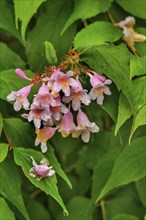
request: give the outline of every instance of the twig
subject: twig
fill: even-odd
[[[83,20],[83,23],[86,28],[88,25],[87,20]]]
[[[109,10],[107,13],[107,14],[109,18],[113,24],[116,24],[116,22],[112,16]]]
[[[106,215],[105,207],[104,200],[101,200],[100,203],[101,209],[103,220],[107,220]]]

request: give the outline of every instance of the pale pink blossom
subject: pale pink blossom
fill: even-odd
[[[70,109],[66,114],[64,114],[61,120],[60,125],[59,131],[60,131],[63,137],[67,137],[70,133],[71,134],[75,127],[75,125],[73,121],[73,116],[71,112],[70,113]]]
[[[8,101],[15,101],[14,105],[14,109],[15,111],[19,111],[22,107],[27,110],[29,109],[29,106],[30,104],[27,98],[31,90],[32,84],[31,85],[24,87],[21,89],[20,90],[11,92],[7,97]]]
[[[95,75],[89,74],[88,74],[90,77],[90,82],[93,88],[91,90],[89,94],[91,100],[95,100],[96,98],[97,104],[102,105],[103,103],[104,98],[104,94],[109,95],[111,95],[111,92],[108,86],[106,85],[110,85],[112,82],[110,79],[106,79],[106,77],[104,75],[95,73],[95,72],[92,73]]]
[[[36,132],[37,136],[35,142],[35,146],[39,145],[40,143],[41,145],[41,149],[42,153],[45,153],[47,150],[47,143],[46,143],[55,133],[57,129],[58,131],[58,127],[52,128],[54,127],[45,127],[47,128],[37,129],[36,128]]]
[[[95,133],[99,131],[99,127],[97,126],[95,122],[90,122],[86,114],[80,109],[79,109],[77,117],[77,123],[78,125],[72,134],[75,138],[79,137],[80,134],[82,139],[85,143],[88,143],[90,139],[90,132],[93,133]]]
[[[27,80],[31,81],[31,79],[27,77],[25,73],[20,69],[19,68],[15,70],[15,73],[20,77]]]
[[[40,161],[40,165],[36,163],[36,162],[33,157],[31,157],[33,166],[30,170],[30,172],[29,170],[30,176],[35,177],[37,177],[35,178],[39,181],[43,178],[48,176],[50,177],[54,175],[55,175],[55,171],[54,171],[52,166],[49,166],[47,158],[46,160],[45,158]]]

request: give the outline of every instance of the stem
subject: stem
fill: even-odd
[[[109,18],[113,24],[116,24],[116,22],[112,16],[109,10],[107,13],[107,14]]]
[[[3,122],[3,127],[4,133],[8,143],[10,150],[14,149],[13,148],[13,145],[10,140],[7,133],[6,129],[4,125],[4,124]]]
[[[87,21],[85,20],[84,19],[83,23],[86,28],[88,25]]]
[[[106,212],[105,207],[104,200],[101,200],[100,203],[102,215],[103,220],[107,220],[106,216]]]

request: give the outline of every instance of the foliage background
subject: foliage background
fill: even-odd
[[[1,58],[0,62],[1,78],[1,89],[0,96],[1,100],[0,131],[1,135],[0,154],[1,183],[0,188],[0,219],[5,220],[10,219],[51,220],[55,219],[60,220],[66,219],[73,220],[139,220],[144,219],[146,203],[145,192],[145,158],[146,154],[145,145],[146,104],[145,87],[146,79],[145,75],[146,71],[145,59],[146,43],[136,43],[135,47],[140,57],[136,58],[122,41],[122,31],[111,23],[108,14],[109,9],[116,22],[123,20],[126,16],[133,15],[136,19],[136,31],[146,35],[145,21],[146,17],[146,0],[69,0],[46,0],[28,0],[24,1],[18,0],[1,0],[1,19],[0,23],[1,35]],[[46,56],[49,51],[45,47],[44,41],[50,41],[55,48],[59,63],[71,47],[82,52],[81,60],[87,64],[97,72],[103,73],[113,81],[111,88],[112,96],[106,97],[102,109],[94,103],[85,109],[91,119],[101,127],[99,134],[93,134],[89,144],[85,144],[79,139],[63,138],[58,133],[48,142],[48,151],[44,156],[34,145],[35,138],[33,125],[22,120],[19,113],[14,112],[13,107],[5,97],[12,91],[20,89],[26,83],[14,73],[16,67],[22,68],[28,75],[32,76],[33,72],[41,73],[48,64]],[[32,155],[39,160],[45,156],[53,165],[57,175],[39,182],[28,175],[31,165],[30,156]],[[65,214],[69,213],[68,217],[63,215],[62,208]]]

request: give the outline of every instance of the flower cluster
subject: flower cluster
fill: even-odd
[[[60,68],[55,67],[51,67],[48,72],[45,73],[39,77],[37,75],[37,80],[32,79],[27,77],[25,73],[20,69],[16,69],[16,74],[31,84],[17,91],[14,91],[6,97],[10,101],[15,101],[14,106],[15,111],[19,111],[22,107],[29,112],[21,115],[30,122],[33,122],[35,127],[37,136],[35,142],[35,146],[41,144],[41,149],[43,153],[47,151],[47,145],[46,143],[55,133],[57,131],[61,133],[64,138],[71,134],[73,138],[77,138],[81,135],[82,140],[87,143],[90,138],[90,133],[98,132],[99,128],[94,122],[90,122],[89,118],[81,109],[82,105],[89,105],[92,100],[96,100],[97,104],[102,105],[104,98],[104,94],[111,95],[111,92],[108,86],[111,84],[111,80],[107,79],[104,75],[97,73],[91,70],[87,69],[86,74],[89,78],[91,86],[91,90],[89,91],[83,88],[78,74],[71,70],[67,71],[64,71]],[[34,96],[32,103],[29,102],[28,97],[33,86],[39,83],[40,87],[38,91]],[[73,112],[77,112],[77,114],[73,114]],[[76,115],[76,121],[75,119],[75,115]],[[76,122],[75,124],[74,119]]]
[[[33,167],[31,168],[29,172],[30,174],[31,175],[29,176],[36,177],[39,182],[42,178],[49,176],[50,177],[54,175],[55,175],[55,171],[54,171],[52,166],[49,167],[49,164],[47,159],[45,159],[45,158],[40,161],[40,165],[37,164],[33,157],[31,157]]]

